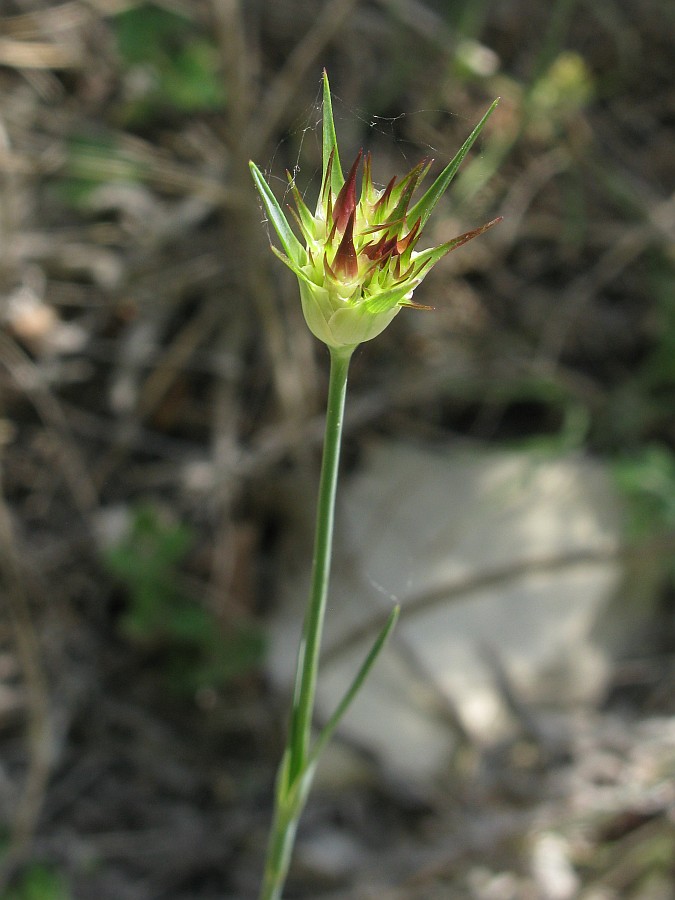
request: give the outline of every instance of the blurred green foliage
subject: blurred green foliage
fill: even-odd
[[[148,165],[139,159],[135,159],[123,149],[120,139],[112,132],[101,131],[98,135],[84,134],[73,135],[67,143],[67,161],[62,175],[51,184],[53,194],[70,207],[77,209],[85,205],[92,190],[104,184],[119,183],[139,183],[148,177]]]
[[[36,864],[28,867],[22,875],[17,885],[2,893],[0,900],[71,900],[72,895],[66,884],[64,877],[53,868]]]
[[[632,516],[632,529],[639,536],[662,530],[675,531],[675,456],[669,448],[660,444],[648,444],[640,448],[638,452],[615,463],[615,473],[619,484],[630,500]]]
[[[539,137],[553,138],[557,131],[587,106],[593,96],[595,89],[591,72],[582,56],[573,52],[563,51],[554,59],[552,63],[534,83],[529,93],[529,118]]]
[[[219,64],[218,49],[213,40],[192,21],[167,9],[150,4],[142,4],[130,8],[114,17],[112,25],[123,70],[126,74],[127,94],[123,103],[122,118],[128,125],[144,124],[169,111],[184,113],[221,110],[225,104],[225,90]]]
[[[226,93],[216,43],[200,24],[184,16],[152,4],[139,4],[113,16],[110,23],[120,61],[122,89],[106,120],[100,118],[94,131],[88,122],[86,132],[72,134],[68,142],[66,165],[52,184],[52,192],[69,207],[78,208],[85,204],[91,191],[101,185],[113,183],[135,184],[152,180],[155,174],[152,161],[132,149],[129,139],[134,129],[151,128],[171,117],[222,111],[226,106]]]
[[[193,542],[193,533],[185,524],[165,520],[153,506],[140,506],[135,510],[128,533],[104,555],[109,569],[127,589],[128,607],[120,622],[123,634],[133,641],[157,652],[164,673],[173,689],[180,693],[192,693],[204,687],[222,687],[260,662],[264,649],[262,633],[257,627],[239,622],[224,627],[214,613],[188,596],[181,579],[180,570]]]

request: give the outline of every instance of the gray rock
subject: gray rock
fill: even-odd
[[[375,753],[392,774],[424,782],[445,770],[456,742],[453,714],[478,741],[493,741],[502,735],[510,720],[495,673],[495,659],[524,704],[564,705],[593,702],[604,687],[610,656],[596,636],[623,575],[615,554],[620,539],[622,511],[610,477],[600,463],[583,458],[543,459],[530,454],[481,450],[435,451],[397,442],[380,442],[370,447],[358,474],[340,485],[335,558],[324,642],[329,658],[320,671],[318,713],[325,718],[335,706],[375,636],[358,635],[364,624],[386,615],[396,601],[404,611],[392,640],[344,722],[343,734]],[[308,558],[299,565],[292,552],[278,612],[271,626],[270,675],[279,686],[290,686],[307,590]]]

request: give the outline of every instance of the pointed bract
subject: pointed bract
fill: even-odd
[[[357,277],[358,271],[358,264],[356,251],[353,240],[353,234],[355,215],[355,210],[352,211],[345,228],[344,233],[333,262],[333,268],[336,273],[347,280],[351,280]]]
[[[338,232],[343,233],[351,216],[356,208],[356,179],[359,165],[364,151],[360,150],[352,166],[345,182],[335,202],[333,209],[333,220],[337,228]]]
[[[290,172],[287,171],[287,176],[299,218],[302,223],[303,229],[303,234],[312,230],[314,219],[309,209],[305,203]]]
[[[408,206],[422,172],[426,168],[427,160],[422,160],[419,164],[409,171],[392,193],[392,201],[397,204],[391,216],[392,220],[401,220],[405,218]]]
[[[363,165],[361,199],[369,198],[372,193],[373,189],[371,169],[371,163],[372,163],[370,150],[365,155]]]
[[[378,198],[374,206],[374,211],[379,211],[386,210],[390,200],[396,181],[396,176],[393,176],[382,193]]]

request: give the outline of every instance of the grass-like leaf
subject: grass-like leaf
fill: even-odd
[[[305,263],[306,252],[290,226],[270,188],[257,166],[251,161],[249,166],[254,182],[263,202],[268,216],[277,234],[288,257],[295,266],[299,267]]]
[[[338,706],[322,730],[313,747],[307,762],[308,770],[316,764],[321,753],[331,738],[359,691],[382,650],[396,623],[400,612],[400,606],[396,605],[392,611],[387,621]]]
[[[465,157],[482,130],[484,126],[499,102],[499,97],[491,105],[483,117],[473,130],[453,159],[440,174],[435,181],[415,205],[408,211],[408,221],[413,222],[421,217],[421,228],[425,224],[437,202],[443,195],[449,186]]]
[[[327,72],[323,71],[323,116],[322,149],[322,184],[324,183],[329,160],[332,154],[333,158],[330,176],[332,192],[336,197],[344,183],[344,177],[341,168],[332,108],[332,102]]]

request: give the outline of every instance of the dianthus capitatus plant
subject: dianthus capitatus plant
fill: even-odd
[[[345,179],[338,150],[328,78],[323,72],[322,180],[315,212],[310,211],[289,174],[290,188],[295,204],[289,221],[258,167],[251,161],[250,171],[268,217],[283,249],[271,249],[297,276],[303,313],[309,329],[330,351],[330,371],[323,453],[319,488],[310,593],[300,641],[287,741],[277,777],[274,810],[260,900],[280,900],[291,860],[298,822],[307,799],[319,757],[364,682],[394,626],[399,612],[396,606],[338,706],[314,740],[312,726],[323,624],[329,583],[336,488],[349,363],[355,348],[379,335],[403,308],[432,309],[414,302],[413,293],[440,258],[491,228],[499,218],[436,247],[417,250],[425,225],[496,106],[495,100],[452,160],[415,203],[412,197],[432,165],[424,159],[399,180],[394,176],[383,189],[372,182],[370,154],[359,152]],[[361,186],[357,200],[357,180],[361,168]]]

